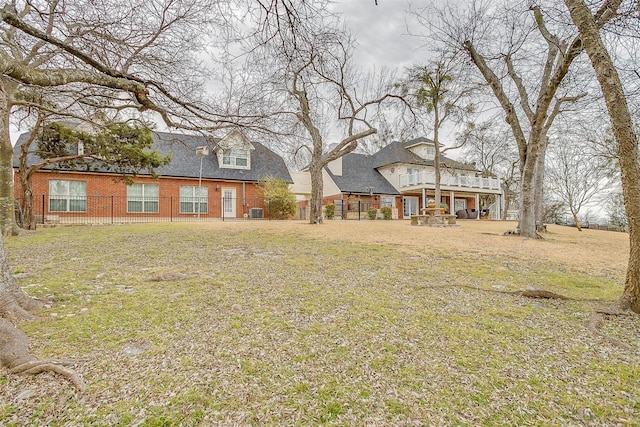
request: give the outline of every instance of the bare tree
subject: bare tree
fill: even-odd
[[[554,121],[567,105],[583,97],[579,74],[571,75],[571,84],[566,80],[571,65],[582,52],[580,38],[573,33],[561,16],[551,16],[546,13],[555,10],[550,4],[547,10],[542,3],[531,5],[528,12],[521,9],[523,3],[498,5],[473,1],[463,13],[447,6],[439,12],[440,19],[433,25],[434,19],[425,13],[419,14],[422,24],[434,29],[440,40],[466,51],[500,106],[517,144],[521,179],[521,194],[519,232],[522,237],[537,237],[537,228],[542,218],[542,182],[544,170],[544,163],[549,131]],[[613,17],[603,9],[596,14],[600,28]]]
[[[608,312],[617,313],[630,310],[640,314],[640,171],[638,138],[634,130],[632,117],[627,102],[627,96],[615,65],[600,35],[600,28],[598,24],[598,12],[593,13],[583,0],[565,0],[565,4],[569,10],[572,19],[580,33],[581,41],[590,59],[605,99],[617,147],[617,151],[621,169],[623,196],[629,226],[630,254],[623,294]],[[622,0],[604,1],[602,8],[611,14],[623,14]],[[632,17],[637,13],[637,2],[624,4]]]
[[[504,205],[502,211],[502,220],[507,219],[508,213],[517,202],[519,194],[519,171],[517,157],[517,149],[511,133],[508,129],[504,129],[504,125],[496,125],[496,119],[491,119],[482,123],[467,127],[460,137],[466,140],[464,147],[466,161],[475,164],[485,177],[494,176],[500,178],[504,197]]]
[[[322,171],[327,164],[356,149],[360,141],[378,132],[374,125],[375,113],[380,104],[391,99],[400,100],[399,96],[387,91],[384,82],[392,79],[384,73],[366,75],[354,68],[352,59],[353,41],[336,16],[331,15],[321,4],[301,3],[285,0],[261,4],[264,15],[257,15],[261,31],[254,32],[260,47],[254,50],[250,58],[251,68],[259,74],[255,85],[262,101],[267,104],[266,111],[276,116],[280,128],[288,126],[289,139],[296,144],[293,152],[307,151],[309,161],[307,165],[311,178],[310,223],[322,223],[322,210],[323,190]],[[329,148],[328,143],[333,136],[338,141]]]
[[[599,158],[592,156],[582,143],[574,141],[569,141],[570,137],[564,136],[564,141],[553,144],[546,163],[547,170],[546,179],[551,196],[560,202],[562,206],[568,209],[578,230],[582,231],[578,217],[581,210],[587,205],[601,196],[603,191],[611,186],[611,178],[608,166],[598,162]]]
[[[141,2],[79,0],[75,2],[13,0],[4,4],[0,10],[0,191],[0,229],[6,235],[13,227],[13,191],[10,177],[12,150],[9,135],[10,116],[15,106],[42,108],[52,113],[63,115],[72,113],[58,108],[57,96],[73,99],[74,108],[109,111],[113,114],[131,112],[143,113],[163,121],[169,126],[198,131],[205,129],[214,130],[229,124],[226,118],[213,113],[203,87],[205,71],[199,64],[196,53],[204,47],[197,40],[207,40],[198,36],[212,26],[209,18],[219,3],[215,0],[190,0],[178,2],[170,0],[153,0]],[[34,98],[20,95],[31,87],[37,87],[56,93],[46,97],[47,104],[38,103]]]
[[[207,41],[199,35],[212,28],[210,20],[219,4],[217,0],[150,0],[142,1],[106,0],[98,2],[91,0],[68,2],[56,0],[5,1],[0,8],[0,231],[4,236],[14,230],[14,208],[12,174],[13,148],[10,141],[9,128],[12,111],[16,106],[41,109],[53,114],[68,115],[85,109],[100,110],[113,116],[147,114],[160,119],[168,126],[196,131],[213,130],[232,125],[227,117],[214,113],[203,89],[204,72],[196,55],[203,46],[198,41]],[[19,287],[10,273],[3,246],[0,255],[0,364],[17,373],[36,373],[47,370],[64,374],[81,389],[82,384],[77,375],[56,363],[35,361],[27,352],[27,338],[10,322],[31,317],[29,312],[42,303],[28,297]],[[46,103],[38,102],[36,98],[23,95],[33,88],[47,92]],[[74,110],[61,112],[59,98],[73,99]]]

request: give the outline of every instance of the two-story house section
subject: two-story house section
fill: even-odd
[[[422,137],[402,142],[392,142],[374,155],[374,168],[400,192],[403,200],[402,211],[403,218],[414,215],[426,206],[426,200],[435,198],[436,175],[435,170],[435,143],[427,138]],[[482,177],[480,172],[472,165],[459,162],[441,155],[440,160],[441,178],[440,182],[441,200],[437,202],[446,204],[446,213],[456,214],[460,217],[478,218],[480,210],[491,210],[490,214],[496,218],[500,218],[500,196],[502,191],[499,179]],[[483,195],[487,197],[492,202],[486,206],[481,206],[480,199]]]
[[[427,199],[435,199],[435,146],[433,140],[422,137],[406,141],[391,143],[372,155],[350,153],[328,164],[323,173],[323,203],[334,203],[337,207],[337,217],[347,218],[362,217],[355,213],[373,207],[391,206],[394,210],[394,217],[405,218],[418,214],[422,208],[426,207]],[[440,156],[441,182],[441,203],[446,204],[445,213],[457,214],[459,218],[480,218],[481,209],[493,218],[500,218],[501,188],[499,179],[481,177],[481,173],[473,166]],[[293,175],[296,185],[304,172]]]

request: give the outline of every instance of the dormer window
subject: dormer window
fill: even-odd
[[[435,157],[436,152],[435,147],[436,146],[431,145],[427,145],[425,148],[425,158],[428,160],[433,160]]]
[[[436,148],[434,142],[426,139],[424,139],[412,145],[407,146],[406,148],[419,157],[424,160],[434,160],[436,156]]]
[[[225,167],[248,168],[249,164],[249,154],[248,150],[239,148],[231,148],[223,151],[223,158],[222,163],[224,168]]]
[[[255,148],[247,139],[243,134],[236,130],[231,132],[220,141],[215,149],[215,152],[218,159],[219,168],[236,169],[251,169],[251,153]]]

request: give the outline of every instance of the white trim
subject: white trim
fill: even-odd
[[[236,195],[236,188],[221,188],[221,202],[222,212],[223,218],[237,218],[236,207],[237,198]]]

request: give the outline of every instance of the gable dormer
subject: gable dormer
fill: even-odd
[[[405,147],[410,151],[422,159],[427,160],[434,160],[435,158],[436,151],[434,142],[429,140],[424,140],[415,144]]]
[[[217,145],[215,150],[220,168],[237,169],[251,169],[251,153],[255,148],[245,136],[239,130],[234,130],[221,139]]]

